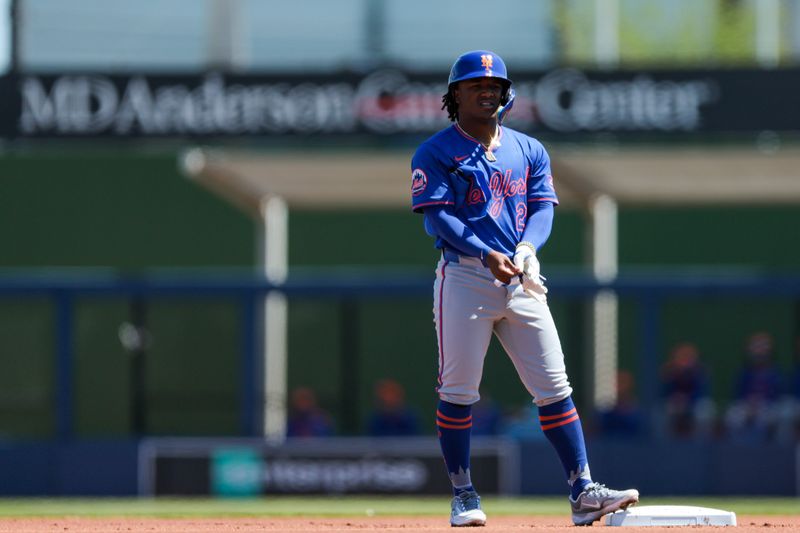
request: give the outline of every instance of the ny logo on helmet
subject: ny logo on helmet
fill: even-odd
[[[493,67],[493,56],[490,54],[484,54],[482,55],[481,56],[481,62],[482,66],[486,69],[488,75],[489,74],[490,74]]]

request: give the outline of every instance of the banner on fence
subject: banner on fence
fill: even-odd
[[[139,467],[140,493],[144,495],[190,495],[253,496],[263,494],[342,494],[347,493],[448,494],[451,488],[436,439],[412,438],[372,439],[368,438],[316,438],[291,441],[281,446],[269,446],[262,441],[233,439],[148,439],[141,444]],[[472,444],[472,476],[484,492],[490,494],[516,494],[519,490],[518,443],[504,439],[475,438]]]

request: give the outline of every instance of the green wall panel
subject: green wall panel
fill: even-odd
[[[634,208],[625,207],[619,214],[620,263],[630,265],[740,265],[763,270],[789,270],[800,273],[800,248],[796,231],[800,226],[800,208],[788,206],[756,207]]]
[[[0,242],[5,253],[0,254],[0,267],[85,266],[107,266],[118,269],[135,270],[156,267],[246,266],[252,264],[254,228],[250,220],[236,210],[180,175],[176,166],[177,154],[171,152],[161,153],[102,152],[71,153],[38,152],[0,157]]]
[[[349,368],[343,368],[341,349],[341,325],[342,317],[339,304],[335,301],[306,298],[289,300],[288,339],[288,386],[290,390],[300,387],[310,387],[316,393],[318,404],[332,415],[334,422],[340,429],[342,420],[342,398],[340,387],[343,372],[349,372]]]
[[[0,437],[45,437],[54,435],[54,364],[53,307],[48,299],[35,297],[27,299],[10,298],[0,300]]]
[[[132,432],[131,402],[132,388],[131,355],[124,350],[119,337],[119,327],[130,319],[127,302],[118,299],[110,300],[106,299],[82,298],[75,304],[74,363],[74,402],[75,432],[80,435],[103,437],[123,436]]]
[[[146,378],[147,432],[157,434],[237,434],[239,430],[238,401],[239,379],[241,366],[240,315],[237,300],[197,298],[193,299],[159,299],[150,302],[148,309],[148,328],[152,336],[152,345],[147,351]]]

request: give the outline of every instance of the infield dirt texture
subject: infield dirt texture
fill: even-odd
[[[310,518],[304,517],[251,518],[215,518],[191,519],[170,518],[164,519],[125,517],[69,518],[10,518],[0,519],[0,531],[21,533],[64,532],[98,533],[103,532],[198,532],[239,532],[243,533],[269,531],[304,532],[352,532],[356,531],[407,532],[419,531],[430,532],[448,532],[459,531],[450,527],[445,517],[417,517]],[[538,516],[501,516],[490,519],[485,528],[472,528],[467,531],[493,532],[540,531],[545,532],[582,531],[572,525],[568,517]],[[737,532],[746,533],[757,531],[800,531],[800,515],[745,515],[738,517]],[[699,526],[681,527],[626,527],[618,530],[627,532],[638,531],[654,533],[675,531],[681,529],[697,530]],[[606,527],[601,520],[592,527]],[[716,532],[720,528],[710,528]]]
[[[153,498],[56,498],[49,499],[0,498],[0,532],[29,533],[53,532],[86,533],[113,532],[179,532],[196,533],[219,532],[342,532],[365,531],[396,532],[455,532],[448,523],[449,498],[445,496],[417,497],[298,497],[269,496],[258,498],[207,498],[185,499]],[[488,515],[487,527],[467,529],[476,533],[531,531],[551,532],[583,530],[572,526],[565,498],[541,497],[509,498],[487,497],[484,506]],[[800,498],[695,498],[644,498],[641,505],[696,505],[737,512],[738,532],[767,531],[800,531]],[[698,526],[686,527],[626,527],[620,531],[640,530],[652,533],[689,529],[696,531]],[[720,531],[719,528],[701,528],[707,531]],[[592,527],[605,527],[602,520]]]

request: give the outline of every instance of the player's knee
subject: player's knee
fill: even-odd
[[[439,398],[446,402],[458,405],[471,405],[477,402],[481,398],[477,392],[473,393],[458,391],[447,391],[439,389]]]
[[[568,384],[550,392],[550,394],[537,396],[534,400],[534,402],[538,407],[542,407],[548,405],[561,401],[571,396],[573,389]]]

